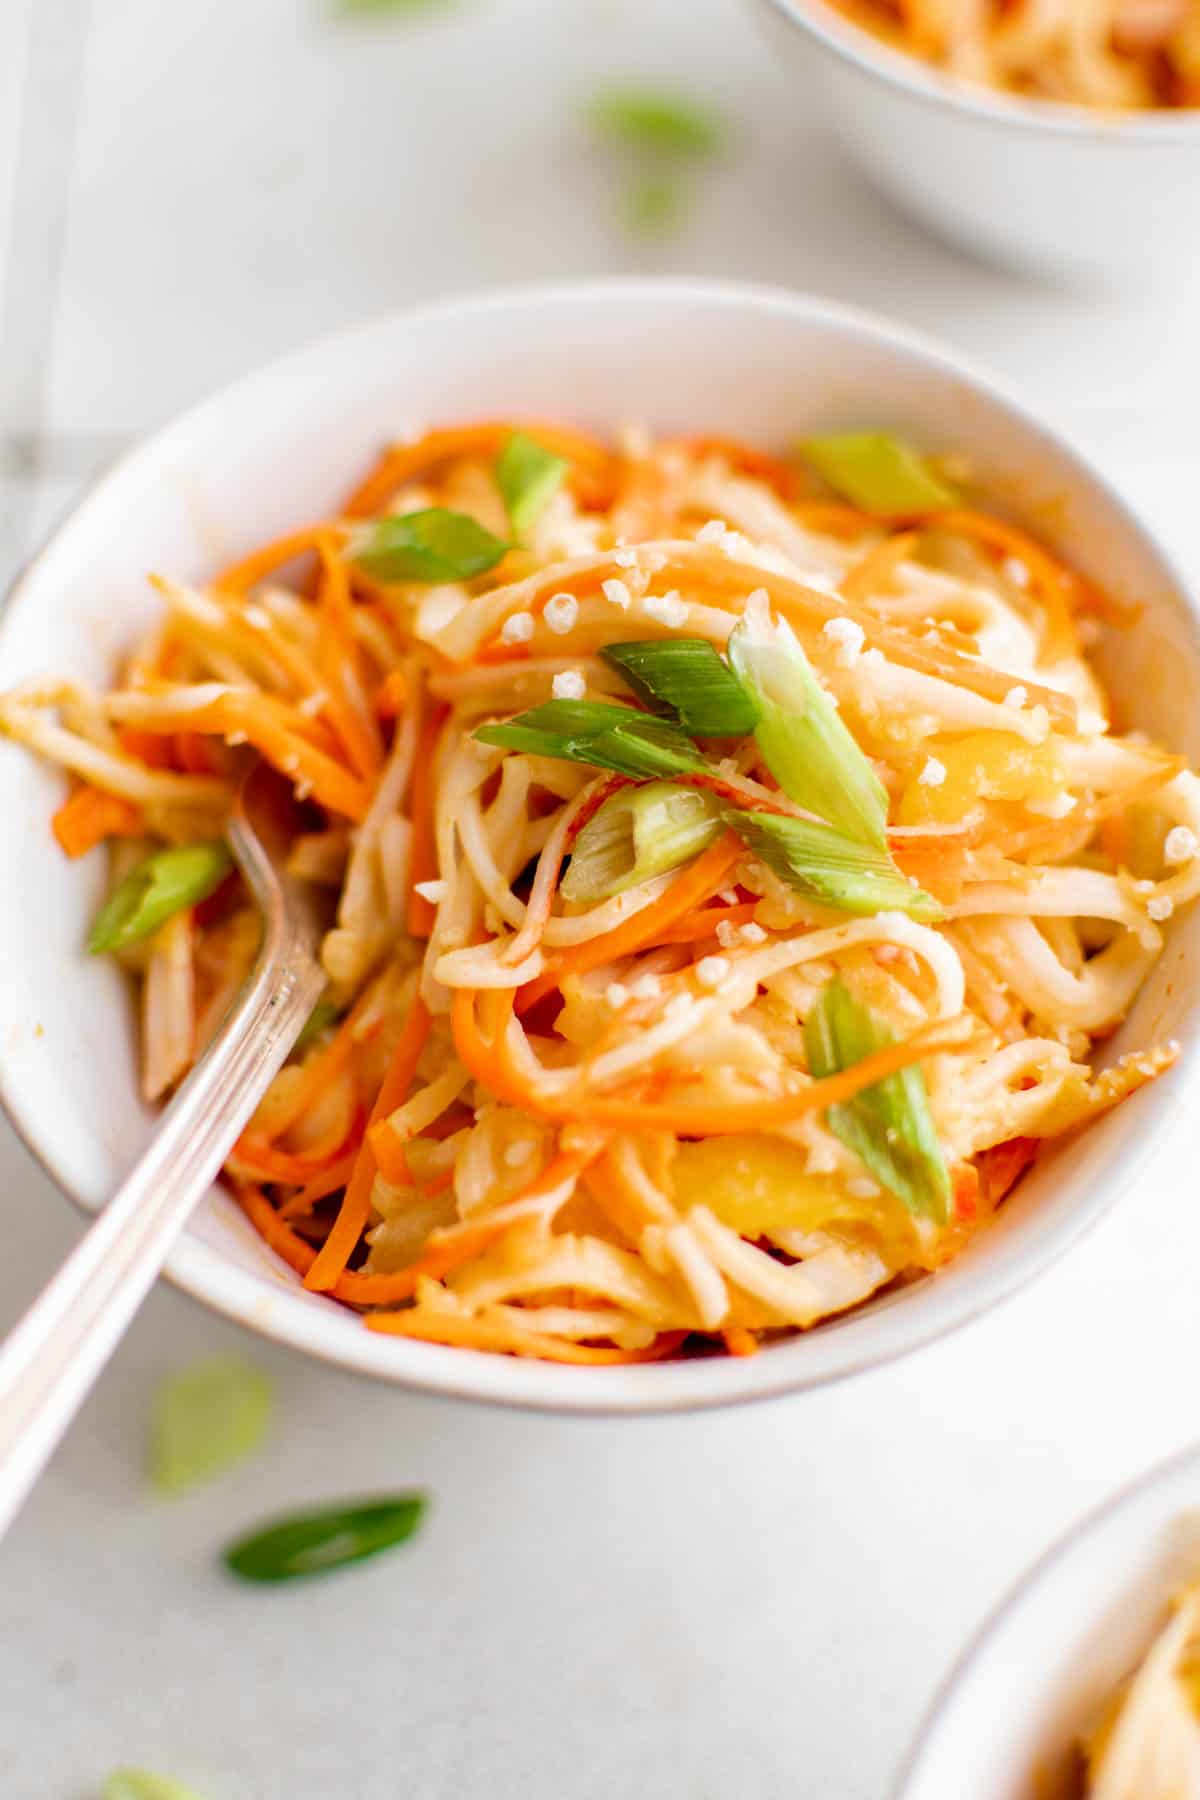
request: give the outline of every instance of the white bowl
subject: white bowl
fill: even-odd
[[[980,377],[934,347],[874,319],[784,292],[689,282],[604,282],[520,291],[442,304],[357,327],[289,356],[205,401],[135,450],[91,492],[17,584],[0,635],[0,686],[53,669],[103,684],[120,652],[156,613],[147,569],[199,580],[219,561],[325,512],[386,439],[430,421],[491,415],[564,416],[605,429],[630,421],[727,433],[778,446],[805,432],[872,423],[969,456],[996,495],[1121,596],[1137,596],[1146,610],[1120,648],[1131,719],[1200,759],[1200,639],[1178,575],[1130,512],[1078,456]],[[169,1271],[184,1288],[262,1332],[353,1368],[431,1390],[578,1411],[636,1412],[729,1403],[814,1386],[893,1358],[979,1313],[1047,1264],[1132,1183],[1148,1141],[1175,1128],[1177,1073],[1103,1120],[1024,1181],[996,1226],[944,1273],[754,1357],[575,1370],[374,1335],[338,1304],[303,1291],[225,1196],[215,1192],[172,1257]],[[97,1208],[144,1144],[154,1120],[136,1098],[129,998],[114,967],[80,948],[104,879],[101,857],[67,863],[50,837],[47,818],[63,793],[60,777],[14,747],[0,749],[0,818],[21,855],[0,887],[0,1095],[28,1144],[70,1196]],[[1112,1053],[1169,1036],[1195,1039],[1200,919],[1185,915]]]
[[[1200,109],[1119,114],[1006,96],[966,82],[884,44],[820,0],[757,0],[778,49],[803,76],[847,150],[894,200],[934,229],[989,257],[1043,272],[1128,286],[1192,269],[1200,252]]]
[[[1148,1648],[1182,1579],[1195,1579],[1200,1528],[1200,1449],[1195,1448],[1156,1468],[1083,1519],[1033,1567],[980,1631],[936,1699],[894,1790],[893,1800],[940,1800],[969,1795],[971,1800],[1029,1800],[1062,1792],[1073,1744],[1095,1718],[1098,1709]]]

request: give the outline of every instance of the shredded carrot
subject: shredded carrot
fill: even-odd
[[[122,725],[117,732],[118,745],[124,754],[152,769],[170,769],[173,765],[173,746],[171,737],[126,725]]]
[[[285,1219],[308,1214],[318,1202],[341,1190],[351,1177],[358,1155],[358,1145],[356,1145],[329,1165],[323,1173],[315,1175],[279,1208],[279,1217]]]
[[[732,833],[726,833],[680,874],[662,896],[612,930],[560,953],[542,974],[519,990],[518,1009],[525,1012],[570,975],[580,975],[655,942],[662,931],[671,927],[720,888],[744,852],[744,844]]]
[[[317,1259],[305,1278],[305,1286],[316,1291],[329,1291],[343,1273],[370,1217],[370,1197],[376,1171],[376,1159],[368,1138],[364,1138],[337,1217]],[[419,996],[415,998],[370,1115],[370,1125],[385,1117],[406,1099],[431,1027],[428,1010]]]
[[[814,1111],[842,1103],[891,1074],[961,1040],[958,1020],[939,1020],[830,1077],[810,1082],[791,1094],[727,1102],[673,1098],[665,1101],[628,1094],[547,1094],[513,1059],[508,1031],[514,1026],[511,990],[492,990],[489,996],[495,1014],[493,1037],[485,1038],[476,1019],[475,990],[458,989],[452,1003],[452,1027],[457,1054],[472,1074],[499,1098],[541,1117],[638,1130],[657,1128],[695,1137],[774,1129]]]
[[[331,531],[338,533],[338,527],[325,524],[316,524],[299,529],[261,547],[235,563],[226,566],[214,579],[212,585],[229,593],[243,593],[260,583],[264,578],[307,552],[319,551],[322,537]]]
[[[980,1178],[978,1170],[972,1163],[964,1162],[955,1166],[952,1176],[952,1201],[955,1218],[966,1221],[972,1220],[977,1216],[980,1188]]]
[[[146,830],[141,808],[128,800],[85,784],[78,787],[52,817],[52,830],[60,846],[68,857],[75,859],[84,855],[99,843],[111,837],[138,837]]]
[[[928,525],[972,538],[999,555],[1013,558],[1025,566],[1032,578],[1047,615],[1047,627],[1044,653],[1049,656],[1072,654],[1076,641],[1073,615],[1077,584],[1071,572],[1038,542],[1018,527],[992,515],[959,508],[928,515]]]
[[[765,482],[785,501],[792,501],[800,492],[804,482],[797,465],[757,449],[735,438],[718,435],[685,435],[659,441],[661,449],[679,448],[693,455],[723,457],[732,469]]]
[[[745,1357],[757,1354],[760,1347],[757,1339],[752,1332],[741,1326],[733,1326],[724,1328],[721,1334],[727,1352],[733,1356]]]
[[[438,869],[434,814],[435,764],[438,743],[449,708],[441,704],[434,704],[428,709],[418,740],[411,787],[410,814],[412,829],[410,860],[410,887],[407,918],[409,935],[427,939],[432,932],[437,909],[427,898],[416,891],[418,885],[436,878]]]
[[[517,428],[536,439],[543,447],[572,463],[571,481],[584,504],[605,504],[610,494],[614,455],[602,443],[579,432],[558,426],[536,423],[519,426],[503,422],[483,422],[428,432],[414,443],[394,445],[385,452],[344,504],[344,515],[353,518],[369,517],[381,511],[400,488],[450,459],[468,456],[494,456]]]
[[[724,923],[736,925],[752,922],[757,906],[757,901],[704,908],[666,928],[653,941],[654,946],[692,943],[713,936],[718,925]]]
[[[375,701],[376,716],[382,720],[395,718],[403,711],[408,697],[408,683],[402,670],[394,669],[386,677],[377,691]]]
[[[1036,1157],[1039,1141],[1028,1137],[1016,1137],[980,1152],[976,1159],[982,1190],[989,1207],[994,1207],[1011,1189]]]
[[[353,606],[345,562],[340,554],[339,541],[330,531],[318,532],[317,547],[320,560],[317,656],[331,718],[360,776],[372,781],[382,762],[382,748],[375,717],[368,711],[363,713],[354,701],[361,692],[361,673],[353,623]]]
[[[843,536],[855,536],[880,527],[885,522],[874,516],[847,504],[833,501],[814,500],[801,502],[794,510],[801,524],[812,530]]]
[[[844,598],[853,601],[865,601],[882,592],[886,592],[899,567],[911,553],[917,541],[918,533],[914,531],[899,532],[875,545],[845,577],[840,584],[840,591]]]
[[[508,1321],[416,1310],[372,1314],[365,1320],[369,1328],[380,1333],[433,1343],[507,1354],[566,1364],[591,1366],[648,1363],[672,1355],[686,1338],[687,1332],[663,1333],[646,1349],[634,1350],[588,1345],[526,1329]]]

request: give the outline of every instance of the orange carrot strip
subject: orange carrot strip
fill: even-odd
[[[850,505],[838,502],[813,500],[802,502],[793,509],[800,523],[811,530],[828,532],[840,536],[855,536],[878,527],[883,521]]]
[[[687,918],[682,919],[659,934],[654,946],[692,943],[712,936],[720,923],[741,924],[752,921],[757,905],[756,901],[738,904],[703,908]]]
[[[773,1129],[812,1112],[843,1102],[892,1073],[962,1039],[957,1021],[936,1021],[898,1043],[887,1046],[843,1071],[783,1096],[728,1102],[648,1099],[632,1094],[550,1096],[541,1091],[514,1061],[508,1039],[512,998],[511,991],[497,989],[493,1003],[498,1013],[495,1033],[490,1040],[482,1035],[475,1014],[475,992],[459,988],[452,1003],[452,1026],[457,1053],[470,1072],[497,1096],[542,1117],[634,1130],[659,1128],[684,1136],[705,1136]]]
[[[368,1139],[364,1137],[337,1218],[314,1264],[305,1277],[305,1286],[315,1291],[328,1291],[341,1277],[369,1219],[371,1191],[376,1171],[376,1160]],[[430,1016],[424,1003],[418,996],[414,1001],[371,1112],[370,1124],[386,1116],[405,1100],[430,1029]]]
[[[726,833],[678,876],[662,896],[612,930],[559,954],[540,976],[525,985],[519,992],[518,1009],[523,1013],[570,975],[580,975],[656,941],[661,932],[671,927],[723,885],[728,874],[744,852],[743,843],[732,833]]]
[[[279,1208],[279,1218],[285,1219],[306,1214],[321,1200],[343,1188],[350,1178],[357,1159],[358,1149],[357,1145],[335,1161],[321,1174],[315,1175],[296,1193]]]
[[[640,1363],[661,1360],[675,1352],[688,1334],[684,1332],[663,1333],[646,1349],[631,1350],[583,1344],[523,1328],[507,1321],[410,1310],[369,1315],[365,1323],[373,1331],[427,1342],[509,1354],[566,1364],[590,1366]]]
[[[972,538],[1001,555],[1014,558],[1025,566],[1032,578],[1047,615],[1047,649],[1052,654],[1069,653],[1076,641],[1073,615],[1078,579],[1072,571],[1020,528],[992,515],[961,508],[929,515],[926,521],[929,525]]]
[[[317,545],[320,560],[319,609],[317,658],[328,699],[328,712],[359,774],[370,781],[378,772],[382,759],[382,746],[373,716],[363,717],[354,704],[354,691],[361,691],[359,660],[353,625],[353,606],[346,566],[340,554],[338,540],[331,532],[320,532]]]
[[[802,489],[802,479],[799,469],[793,464],[731,437],[716,435],[685,435],[659,441],[659,449],[680,448],[695,456],[721,456],[728,462],[731,468],[760,480],[773,488],[784,501],[792,501]]]
[[[760,1347],[755,1335],[744,1327],[732,1326],[724,1329],[721,1334],[727,1351],[730,1355],[737,1357],[745,1357],[757,1354]]]
[[[436,878],[438,869],[434,819],[435,759],[438,741],[449,708],[438,703],[429,709],[420,733],[412,776],[410,810],[412,829],[410,860],[410,887],[406,925],[411,936],[428,938],[432,931],[437,911],[430,901],[416,891],[417,885]]]
[[[263,546],[236,562],[227,566],[214,577],[212,585],[229,593],[243,593],[258,584],[268,575],[308,551],[319,551],[322,536],[332,530],[336,532],[338,527],[325,524],[316,524],[299,529]]]
[[[404,710],[408,693],[408,685],[403,671],[395,668],[385,678],[377,691],[375,698],[375,711],[378,718],[383,719],[395,718]]]
[[[590,504],[604,503],[610,495],[614,457],[607,447],[585,434],[563,427],[540,423],[518,425],[506,422],[482,422],[428,432],[415,443],[395,445],[386,450],[343,507],[344,516],[355,518],[369,517],[379,512],[403,485],[453,458],[495,454],[517,428],[572,464],[571,481],[581,499]]]
[[[66,855],[73,859],[83,856],[97,844],[110,837],[137,837],[145,831],[145,825],[141,809],[130,801],[86,784],[78,787],[52,817],[53,834]]]
[[[840,584],[840,591],[844,598],[853,601],[868,601],[876,594],[886,591],[900,564],[908,557],[917,541],[918,532],[908,531],[895,534],[875,546],[849,571]]]
[[[290,709],[265,695],[240,691],[228,693],[185,716],[190,731],[227,737],[240,734],[294,784],[307,784],[317,802],[361,824],[370,803],[366,786],[310,741],[312,722],[290,715]],[[138,732],[172,735],[178,731],[182,715],[166,710],[160,714],[148,714],[138,718]]]
[[[986,1202],[993,1208],[1008,1193],[1035,1158],[1038,1150],[1038,1140],[1026,1137],[1016,1137],[980,1152],[975,1158]]]

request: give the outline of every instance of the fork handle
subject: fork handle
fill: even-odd
[[[324,983],[324,975],[305,947],[280,942],[288,927],[266,932],[253,972],[214,1039],[163,1114],[151,1145],[0,1350],[0,1536],[9,1525],[159,1272],[172,1245],[287,1056]]]

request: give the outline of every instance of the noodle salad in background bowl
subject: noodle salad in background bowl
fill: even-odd
[[[1148,1473],[1084,1518],[1034,1566],[992,1616],[954,1670],[928,1715],[894,1791],[893,1800],[939,1800],[944,1793],[966,1793],[983,1800],[1188,1800],[1200,1775],[1200,1512],[1200,1453],[1194,1448]]]
[[[1058,0],[1048,5],[974,6],[963,0],[893,7],[884,0],[756,0],[756,10],[781,56],[811,85],[836,136],[885,192],[932,229],[987,257],[1045,274],[1130,289],[1188,276],[1200,251],[1200,220],[1193,200],[1200,174],[1200,11],[1195,0]]]
[[[257,924],[219,840],[236,773],[257,755],[286,776],[292,865],[325,894],[327,992],[170,1267],[181,1284],[261,1330],[351,1366],[443,1391],[585,1410],[707,1405],[810,1386],[899,1354],[987,1306],[1055,1255],[1129,1180],[1139,1148],[1173,1121],[1171,1066],[1193,1033],[1189,902],[1200,888],[1196,627],[1170,568],[1120,504],[1073,454],[950,358],[875,321],[782,293],[703,284],[600,283],[449,304],[360,328],[291,357],[201,406],[131,455],[82,505],[18,584],[0,642],[0,803],[23,870],[1,899],[12,959],[0,1017],[0,1078],[16,1125],[69,1194],[96,1206],[131,1159],[247,971]]]

